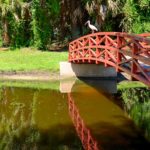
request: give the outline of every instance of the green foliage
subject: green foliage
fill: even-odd
[[[99,6],[103,4],[104,5],[107,7],[107,11],[105,20],[103,20],[99,21],[99,24],[101,24],[101,30],[104,31],[123,31],[133,33],[137,33],[150,32],[150,8],[149,10],[150,5],[150,1],[148,0],[104,0],[106,1],[100,0],[82,0],[84,5],[89,7],[86,7],[88,11],[93,13],[89,13],[89,14],[93,20],[98,20],[98,19],[101,15],[99,11]]]
[[[126,0],[125,4],[123,8],[123,12],[125,16],[124,20],[122,21],[124,30],[127,32],[134,33],[139,33],[150,32],[150,11],[149,7],[150,5],[150,1],[148,0],[139,0],[135,2],[134,0]]]
[[[18,22],[16,22],[12,19],[8,20],[10,21],[10,33],[11,33],[10,35],[11,39],[11,43],[10,45],[14,47],[26,46],[28,45],[26,39],[24,30],[25,26],[24,21],[22,20]]]
[[[27,20],[29,20],[29,18],[25,18],[26,15],[27,17],[28,8],[27,4],[21,0],[15,0],[11,2],[12,1],[2,0],[4,1],[0,1],[0,8],[1,12],[0,17],[2,28],[1,34],[2,40],[4,45],[6,42],[8,46],[12,46],[16,47],[23,46],[28,46],[28,41],[27,39],[31,38],[26,35],[27,30],[29,22],[27,25]]]
[[[124,103],[125,109],[127,112],[135,122],[143,131],[146,134],[144,135],[150,139],[150,119],[149,121],[150,115],[150,93],[148,88],[127,88],[129,89],[124,89],[121,91],[122,95],[122,98]]]
[[[45,4],[44,2],[43,6],[39,0],[33,0],[32,9],[32,21],[31,25],[32,23],[33,37],[33,43],[35,46],[36,47],[42,49],[46,49],[46,45],[49,41],[50,32],[50,28],[49,17],[47,11],[48,11],[46,6],[44,6]]]
[[[48,0],[49,1],[37,0],[14,0],[13,2],[6,0],[1,0],[0,3],[0,24],[2,24],[2,28],[0,28],[1,37],[0,39],[9,46],[17,47],[24,46],[28,46],[33,45],[38,48],[42,49],[46,49],[48,44],[49,44],[53,36],[53,30],[55,29],[54,25],[57,23],[58,25],[58,18],[60,10],[59,0],[54,1]]]
[[[44,1],[42,2],[38,0],[33,0],[32,5],[32,10],[31,8],[32,14],[32,22],[31,22],[33,33],[33,39],[32,43],[33,43],[35,47],[42,49],[47,49],[47,46],[51,41],[53,35],[52,33],[54,29],[53,26],[57,21],[56,17],[57,18],[58,17],[60,8],[59,6],[59,2],[58,0],[51,2],[53,1],[47,0],[49,1]]]

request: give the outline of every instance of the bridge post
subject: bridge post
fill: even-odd
[[[138,61],[135,57],[134,59],[134,55],[136,55],[139,50],[138,46],[134,43],[133,42],[132,54],[132,58],[131,71],[131,75],[132,73],[131,79],[132,81],[136,81],[138,79],[134,78],[134,76],[137,72],[138,68],[137,69],[136,61],[138,64]]]
[[[121,53],[119,52],[120,46],[121,48],[122,42],[123,42],[121,37],[119,36],[117,36],[117,59],[116,70],[117,72],[121,72],[121,70],[119,68],[119,64],[121,61]]]
[[[88,37],[88,41],[89,49],[88,47],[89,55],[88,59],[89,57],[88,62],[91,63],[91,59],[92,57],[90,48],[92,45],[92,41],[91,43],[90,37]]]
[[[109,59],[107,51],[107,47],[109,44],[108,40],[107,39],[106,37],[105,40],[105,64],[104,64],[106,68],[108,66],[107,61],[108,63],[108,57]],[[106,36],[106,35],[105,34],[105,36]]]

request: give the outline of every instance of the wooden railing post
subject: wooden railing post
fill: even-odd
[[[104,64],[106,68],[108,66],[107,61],[108,63],[108,58],[107,47],[109,44],[108,40],[107,39],[105,34],[105,64]]]
[[[137,69],[136,61],[138,64],[138,61],[134,56],[138,53],[139,49],[137,45],[135,43],[137,42],[139,41],[134,41],[136,42],[132,44],[134,45],[133,46],[131,50],[132,50],[132,57],[131,70],[131,75],[132,73],[131,80],[133,81],[138,79],[133,78],[135,77],[133,76],[137,73],[138,67]]]
[[[89,54],[88,58],[89,56],[88,62],[91,63],[91,50],[90,49],[92,44],[91,43],[90,37],[89,35],[88,43],[89,47],[88,48]]]
[[[122,45],[122,36],[121,38],[118,34],[117,36],[117,56],[116,69],[117,72],[120,72],[119,68],[119,64],[121,61],[121,53],[119,51]]]

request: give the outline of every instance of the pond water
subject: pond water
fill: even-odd
[[[144,137],[139,129],[135,125],[132,120],[128,118],[126,113],[117,105],[115,100],[108,94],[98,86],[91,86],[94,85],[100,84],[96,80],[91,82],[75,82],[70,91],[64,93],[60,92],[58,85],[53,83],[54,89],[19,88],[11,87],[2,87],[0,93],[0,150],[48,150],[75,150],[90,149],[94,150],[94,144],[97,149],[110,150],[139,150],[143,149],[145,150],[150,148],[150,144]]]

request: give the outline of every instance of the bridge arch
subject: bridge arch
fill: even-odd
[[[106,66],[104,67],[111,66],[115,68],[117,72],[125,72],[130,75],[131,75],[132,79],[135,79],[140,81],[149,86],[150,86],[150,39],[146,37],[150,37],[150,33],[143,34],[139,35],[135,35],[121,32],[97,32],[99,33],[90,34],[79,38],[73,41],[69,44],[69,62],[76,63],[91,63],[100,64],[102,63]]]

